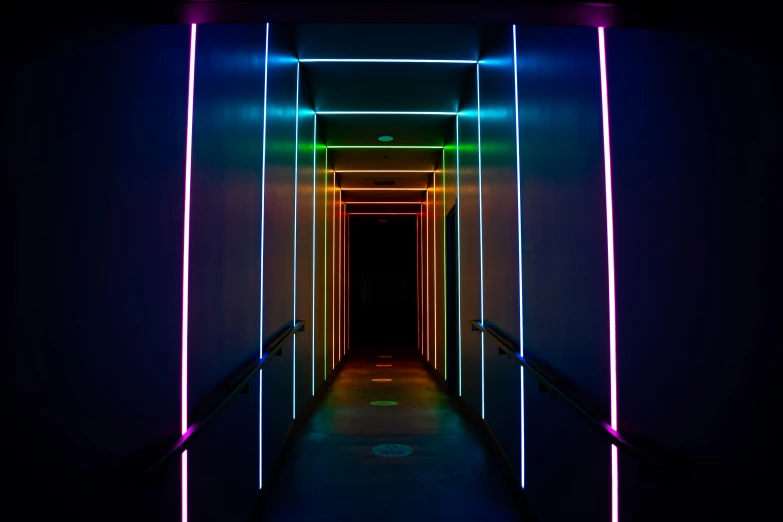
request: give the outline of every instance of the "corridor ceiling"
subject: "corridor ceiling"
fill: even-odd
[[[296,45],[303,73],[312,91],[320,129],[324,134],[328,150],[328,164],[336,171],[338,185],[344,189],[344,201],[421,201],[432,174],[440,166],[443,146],[453,127],[460,100],[466,81],[474,74],[483,27],[478,25],[454,24],[299,24],[295,27]],[[391,135],[394,141],[382,144],[377,138],[382,135]],[[392,190],[354,190],[361,188],[379,188],[379,183]],[[383,209],[397,212],[399,208],[387,206]],[[420,60],[438,60],[424,63]]]

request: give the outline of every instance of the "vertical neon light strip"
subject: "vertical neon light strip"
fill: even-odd
[[[324,355],[323,359],[324,371],[324,381],[327,377],[327,356],[328,342],[327,344],[328,334],[327,320],[328,312],[328,281],[327,277],[328,269],[328,183],[328,146],[325,146],[325,158],[324,197],[324,306]]]
[[[517,185],[518,238],[518,267],[519,289],[519,319],[520,331],[519,335],[520,355],[524,356],[523,295],[522,262],[522,227],[521,204],[521,180],[519,115],[518,92],[517,45],[516,25],[512,25],[514,70],[515,104],[516,151]],[[523,367],[520,366],[520,486],[525,488],[525,435],[524,390],[524,376]]]
[[[460,243],[461,239],[460,224],[461,216],[460,205],[460,167],[459,156],[460,152],[459,145],[459,114],[455,116],[456,122],[456,178],[457,224],[457,239],[456,243],[457,253],[457,280],[458,284],[457,293],[457,300],[458,314],[457,318],[458,334],[458,390],[459,396],[462,396],[462,364],[461,305],[461,254]]]
[[[294,173],[295,190],[294,195],[294,245],[293,268],[293,312],[292,321],[296,323],[296,306],[297,284],[297,231],[298,209],[298,142],[299,120],[299,93],[300,71],[300,65],[297,61],[297,83],[296,94],[295,117],[295,142]],[[296,334],[292,339],[292,418],[296,419]]]
[[[335,352],[336,348],[335,339],[335,313],[336,309],[335,298],[336,293],[335,280],[335,272],[336,268],[335,263],[335,242],[336,236],[335,231],[337,207],[337,197],[336,174],[335,170],[333,177],[333,206],[332,229],[332,262],[331,266],[332,270],[332,349],[332,370],[335,366]]]
[[[420,262],[419,227],[420,215],[417,213],[416,222],[416,277],[417,307],[417,346],[421,351],[421,327],[420,284]]]
[[[611,427],[617,431],[617,397],[616,374],[616,313],[614,255],[611,160],[610,145],[608,95],[604,28],[599,26],[598,32],[601,82],[604,157],[605,167],[605,189],[607,224],[608,273],[610,349],[610,392],[611,414]],[[619,495],[618,454],[617,447],[613,444],[611,449],[612,497],[612,522],[619,522]]]
[[[447,360],[448,356],[447,321],[447,283],[446,279],[447,275],[446,258],[446,187],[445,146],[442,152],[442,190],[443,230],[443,282],[444,308],[443,306],[444,320],[444,368],[444,380],[448,379],[448,369]]]
[[[429,260],[429,229],[428,216],[430,211],[429,206],[429,189],[426,190],[426,208],[427,216],[423,216],[423,219],[426,230],[426,242],[425,246],[426,258],[426,288],[427,298],[426,315],[427,337],[427,361],[431,360],[430,359],[430,302],[429,296],[430,284],[429,275],[430,271]]]
[[[480,312],[482,325],[484,322],[484,278],[483,255],[483,217],[482,194],[482,166],[481,157],[480,104],[479,65],[477,62],[477,124],[478,158],[478,178],[479,212],[480,255]],[[484,335],[481,331],[481,386],[482,408],[482,419],[485,419],[485,378],[484,347]]]
[[[265,51],[264,82],[264,102],[262,136],[263,141],[262,148],[262,174],[261,197],[261,227],[260,280],[260,317],[259,336],[259,358],[263,357],[263,324],[264,268],[264,237],[265,215],[265,169],[266,147],[266,128],[268,81],[269,28],[269,22],[266,26]],[[263,399],[262,370],[259,370],[259,485],[260,490],[263,486]]]
[[[317,116],[314,111],[313,118],[314,122],[313,139],[313,199],[312,222],[312,321],[310,326],[311,330],[311,371],[312,375],[311,380],[311,393],[314,397],[315,389],[315,368],[316,364],[315,355],[315,330],[316,284],[315,274],[316,236],[316,200],[317,186],[316,182],[317,178]]]
[[[433,290],[433,338],[434,366],[437,370],[437,286],[437,243],[436,224],[437,194],[436,175],[433,171],[433,182],[432,186],[433,190],[432,213],[433,235]]]
[[[419,228],[419,235],[418,239],[419,251],[419,260],[418,258],[420,277],[420,288],[419,297],[421,305],[420,316],[421,325],[420,340],[420,349],[423,356],[425,352],[425,311],[424,288],[424,247],[423,243],[424,235],[424,220],[423,222],[424,210],[423,203],[420,203],[420,210],[418,218]]]
[[[337,256],[338,260],[337,267],[338,278],[337,295],[338,313],[337,311],[338,321],[338,362],[341,360],[343,347],[342,310],[342,241],[343,239],[342,234],[343,216],[342,212],[343,208],[342,201],[342,195],[340,192],[339,197],[339,203],[337,210],[336,219],[339,219],[337,248],[339,249]],[[335,185],[336,183],[336,171],[335,173]]]
[[[189,67],[187,117],[186,136],[184,221],[183,234],[183,277],[181,351],[181,434],[184,435],[188,429],[188,336],[189,272],[189,250],[192,160],[192,133],[194,93],[197,24],[191,24]],[[181,522],[188,522],[188,468],[187,449],[181,455]]]

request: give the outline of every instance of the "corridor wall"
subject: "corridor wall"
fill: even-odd
[[[39,53],[27,56],[23,37],[18,42],[14,67],[5,70],[6,95],[2,98],[7,150],[4,160],[10,188],[9,280],[12,324],[4,365],[8,411],[4,426],[10,439],[5,471],[15,480],[5,506],[12,512],[26,512],[32,519],[55,506],[59,515],[84,520],[176,520],[179,512],[179,467],[170,468],[166,485],[144,491],[127,474],[128,465],[149,456],[148,448],[179,433],[183,228],[190,27],[103,27],[99,33],[80,33],[78,41],[55,40],[35,32]]]

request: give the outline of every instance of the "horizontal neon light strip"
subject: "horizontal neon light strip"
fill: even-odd
[[[435,171],[431,169],[429,170],[337,170],[334,172],[341,173],[431,173]]]
[[[442,146],[408,146],[386,145],[331,145],[327,148],[334,149],[440,149],[438,150],[445,148]]]
[[[300,63],[327,62],[352,63],[451,63],[455,64],[460,63],[469,64],[473,64],[477,63],[477,60],[461,60],[439,59],[338,59],[324,58],[320,59],[316,58],[310,59],[300,59]]]
[[[345,204],[366,204],[364,205],[373,204],[419,204],[420,206],[421,202],[416,201],[418,202],[345,202]]]
[[[348,214],[353,215],[417,215],[417,213],[392,213],[388,212],[382,213],[384,212],[372,213],[363,213],[351,212]]]
[[[425,191],[429,189],[425,188],[407,188],[403,187],[393,188],[374,188],[376,187],[368,188],[361,188],[363,187],[353,188],[350,187],[346,188],[341,188],[341,190],[346,191]]]
[[[421,111],[317,111],[316,114],[321,115],[427,115],[450,116],[456,115],[456,112]]]

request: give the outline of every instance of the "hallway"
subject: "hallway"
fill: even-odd
[[[518,511],[495,463],[477,435],[425,369],[421,357],[413,348],[353,348],[324,399],[296,440],[289,454],[285,457],[283,470],[270,488],[267,507],[262,520],[280,522],[378,521],[389,522],[407,520],[414,512],[416,520],[481,520],[502,521],[519,520]],[[371,448],[390,443],[409,446],[413,453],[397,458],[374,455]],[[398,402],[394,406],[373,406],[376,401]]]

